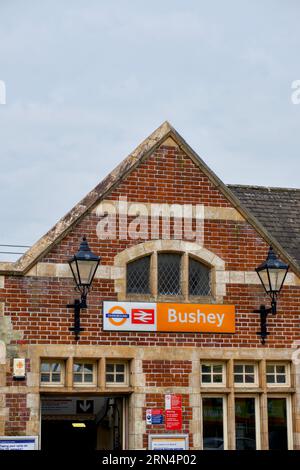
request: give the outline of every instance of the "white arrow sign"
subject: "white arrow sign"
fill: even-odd
[[[78,400],[77,405],[78,405],[77,408],[79,411],[79,412],[82,411],[83,413],[87,413],[89,410],[92,414],[93,412],[93,401],[91,400]]]

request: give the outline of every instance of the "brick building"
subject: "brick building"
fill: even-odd
[[[41,449],[75,446],[77,442],[85,449],[145,449],[153,442],[170,439],[176,435],[186,438],[190,449],[257,449],[280,448],[300,449],[300,369],[298,357],[300,294],[300,190],[292,190],[226,185],[217,177],[169,124],[165,122],[95,188],[15,263],[0,263],[0,436],[38,436]],[[70,329],[73,325],[73,309],[67,307],[77,296],[68,260],[76,253],[83,236],[87,238],[91,251],[102,258],[86,301],[89,307],[81,311],[81,332],[78,340]],[[266,259],[270,244],[276,253],[290,268],[278,300],[277,315],[267,315],[268,335],[265,345],[261,343],[259,314],[253,311],[270,302],[254,269]],[[25,359],[25,377],[16,377],[17,359]],[[180,214],[191,223],[183,228]],[[172,207],[176,217],[165,212]]]

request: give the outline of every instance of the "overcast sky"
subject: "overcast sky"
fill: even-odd
[[[299,188],[300,105],[291,104],[292,82],[300,78],[300,0],[235,0],[202,1],[198,0],[128,0],[42,0],[0,0],[0,79],[6,83],[6,105],[0,105],[0,186],[1,214],[0,243],[32,244],[89,191],[163,121],[168,120],[225,183],[236,183]]]

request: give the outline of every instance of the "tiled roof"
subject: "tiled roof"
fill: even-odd
[[[233,192],[240,201],[242,205],[252,213],[265,228],[273,236],[300,267],[300,189],[271,188],[256,186],[232,185],[228,185],[229,189]]]

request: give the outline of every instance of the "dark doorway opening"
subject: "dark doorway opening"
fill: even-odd
[[[41,449],[44,451],[56,451],[67,452],[71,450],[78,449],[82,451],[105,450],[120,450],[123,448],[124,408],[124,397],[100,397],[95,396],[91,397],[54,396],[46,396],[41,398]]]
[[[42,439],[41,444],[43,450],[56,451],[54,450],[64,451],[62,450],[68,451],[72,449],[83,449],[86,451],[91,451],[96,449],[96,439],[97,435],[95,423],[87,421],[80,421],[85,427],[74,427],[72,421],[66,420],[42,420]]]

